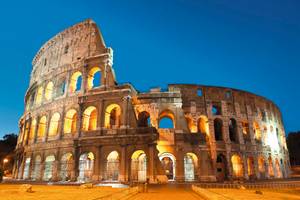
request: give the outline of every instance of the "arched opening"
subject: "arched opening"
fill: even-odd
[[[131,157],[131,177],[132,181],[145,182],[146,182],[147,176],[147,157],[144,151],[140,150],[138,150],[134,152]]]
[[[51,181],[53,175],[54,165],[55,159],[54,155],[50,155],[46,157],[45,162],[45,166],[43,180],[46,181]]]
[[[60,114],[56,112],[56,113],[53,114],[50,121],[49,130],[49,134],[47,135],[51,136],[49,137],[57,135],[58,131],[58,127],[60,118]]]
[[[38,138],[41,138],[45,136],[46,130],[47,118],[46,116],[42,116],[39,121],[38,130]]]
[[[101,84],[101,72],[99,67],[94,67],[89,71],[87,83],[87,88],[88,90],[92,89],[96,87],[99,87]]]
[[[217,180],[217,181],[221,182],[227,179],[227,164],[226,157],[222,154],[218,154],[216,161],[217,177],[216,176]]]
[[[186,119],[189,131],[191,132],[189,133],[197,133],[198,132],[197,127],[197,125],[195,125],[192,118],[190,117],[186,117]]]
[[[229,133],[230,141],[232,142],[236,142],[238,141],[237,136],[237,123],[235,119],[231,118],[229,122]]]
[[[79,160],[79,173],[78,180],[82,182],[90,181],[92,179],[94,164],[94,154],[92,152],[88,152],[88,153],[81,154]]]
[[[78,71],[74,73],[73,74],[71,77],[71,79],[69,85],[69,92],[72,93],[79,91],[81,89],[82,77],[82,73]]]
[[[23,174],[23,179],[28,179],[29,177],[30,164],[31,158],[26,158],[25,163]]]
[[[75,109],[71,109],[69,110],[68,110],[65,116],[64,123],[64,132],[65,134],[74,133],[76,132],[77,120],[77,113]]]
[[[54,86],[53,82],[49,82],[46,87],[45,92],[45,99],[48,101],[52,99],[53,94],[53,90]]]
[[[141,111],[138,115],[138,126],[141,127],[151,127],[150,114],[148,112],[144,111],[142,113]]]
[[[63,80],[60,80],[57,85],[56,90],[56,97],[59,97],[64,95],[65,94],[66,86],[66,82],[63,78]]]
[[[174,129],[175,127],[175,123],[174,125],[175,120],[174,115],[171,111],[167,110],[166,110],[162,112],[161,113],[159,116],[159,128],[168,129]]]
[[[248,175],[250,179],[254,179],[255,177],[254,164],[254,160],[252,156],[251,156],[247,158],[247,169]]]
[[[97,126],[97,111],[96,107],[92,106],[91,106],[87,108],[86,108],[84,112],[83,113],[83,121],[82,128],[85,132],[86,131],[96,130]]]
[[[197,156],[193,153],[187,153],[184,158],[184,167],[185,181],[195,181],[195,177],[197,176],[196,170],[198,165],[198,160]]]
[[[60,176],[61,180],[66,181],[67,181],[71,179],[71,174],[73,170],[73,157],[71,153],[67,153],[63,155],[60,162]]]
[[[106,108],[105,113],[105,127],[108,128],[116,128],[120,127],[121,115],[121,107],[117,104],[111,104]]]
[[[214,116],[219,115],[221,115],[221,106],[219,105],[212,105],[212,110],[211,111]]]
[[[113,151],[107,156],[106,171],[106,180],[109,181],[118,181],[119,177],[119,159],[120,161],[119,153],[117,151]]]
[[[223,123],[221,119],[217,118],[214,120],[214,127],[215,139],[216,141],[220,141],[223,140],[223,130],[222,132],[223,127]]]
[[[41,174],[40,175],[41,171],[41,156],[37,155],[35,158],[34,162],[33,171],[31,175],[33,180],[38,180],[40,178]]]
[[[171,181],[175,180],[176,175],[175,170],[176,164],[176,160],[173,154],[167,153],[161,153],[163,154],[159,155],[159,158],[161,162],[163,170],[165,171],[165,175],[166,175],[169,181]]]
[[[274,171],[273,166],[273,162],[271,157],[269,157],[268,160],[268,169],[269,175],[270,177],[274,177]]]
[[[253,122],[253,126],[255,137],[255,138],[257,141],[261,141],[261,131],[259,126],[257,122]]]
[[[276,158],[275,161],[275,166],[276,170],[277,178],[282,178],[282,172],[280,164],[278,158]]]
[[[234,177],[239,178],[243,177],[243,165],[241,157],[238,155],[236,154],[232,156],[231,159],[232,166],[233,172]]]
[[[35,135],[36,126],[37,122],[36,119],[33,119],[31,122],[30,133],[29,134],[29,138],[30,140],[34,139]]]
[[[44,90],[42,86],[40,86],[37,91],[36,100],[35,98],[35,103],[36,105],[40,105],[42,101],[43,96],[43,92]]]
[[[258,161],[258,168],[260,175],[261,178],[265,178],[265,162],[263,157],[261,156],[259,156]]]

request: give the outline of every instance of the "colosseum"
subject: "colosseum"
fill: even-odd
[[[113,182],[130,183],[147,181],[151,183],[190,182],[242,181],[264,179],[276,179],[289,177],[290,164],[285,139],[285,132],[279,108],[271,101],[263,97],[244,91],[230,88],[190,84],[170,84],[167,89],[153,88],[146,92],[140,92],[130,84],[117,84],[113,65],[113,50],[106,46],[100,31],[95,23],[88,19],[57,34],[42,46],[32,61],[33,67],[28,90],[25,95],[25,111],[19,121],[19,135],[13,172],[14,179],[38,181],[103,182]]]

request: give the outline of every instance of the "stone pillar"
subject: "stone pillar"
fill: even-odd
[[[102,147],[100,146],[99,145],[95,151],[95,160],[93,176],[93,180],[96,180],[97,181],[102,179],[101,166],[101,158],[102,160],[101,151]]]
[[[234,177],[232,165],[231,160],[231,154],[230,152],[226,152],[226,166],[227,164],[226,169],[227,167],[228,172],[227,176],[229,180],[232,180]]]
[[[74,138],[76,139],[80,137],[81,135],[82,124],[83,112],[83,107],[82,103],[79,103],[79,107],[77,117],[77,121],[78,123],[76,125],[76,134],[74,134]]]
[[[259,170],[258,161],[258,156],[256,153],[254,156],[253,154],[254,164],[254,173],[257,179],[261,179]]]
[[[180,147],[176,147],[176,152],[177,152],[175,164],[175,178],[176,182],[183,182],[184,180],[184,156],[185,156],[183,152],[183,149]]]
[[[265,175],[267,179],[270,179],[269,168],[269,163],[268,159],[264,159],[265,165]]]
[[[38,129],[39,125],[38,127],[40,118],[39,116],[37,117],[36,118],[36,122],[35,129],[33,137],[33,143],[36,143],[37,141],[38,133]]]
[[[248,170],[247,155],[246,157],[245,152],[243,152],[242,155],[243,167],[244,179],[248,180],[249,179]]]
[[[147,161],[148,159],[147,166],[147,178],[149,178],[150,183],[154,183],[156,182],[155,175],[156,175],[154,170],[155,168],[155,156],[158,156],[156,155],[155,154],[155,144],[149,144],[148,147],[148,154]]]
[[[51,115],[49,114],[46,116],[47,120],[45,130],[45,134],[43,139],[42,142],[47,142],[48,139],[49,127],[51,119]]]
[[[43,153],[41,157],[43,159],[41,159],[40,174],[40,179],[38,180],[44,180],[44,176],[45,166],[45,161],[46,157],[45,159],[45,153]]]
[[[61,114],[61,115],[58,125],[58,137],[56,137],[60,140],[63,138],[64,132],[65,114],[65,107],[63,107]]]
[[[122,182],[127,182],[128,180],[128,175],[126,170],[127,168],[127,146],[125,145],[124,144],[121,148],[120,166],[120,170],[119,181]]]

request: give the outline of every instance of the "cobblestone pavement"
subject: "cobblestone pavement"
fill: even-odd
[[[191,190],[190,185],[175,185],[171,184],[169,185],[154,185],[149,187],[148,192],[149,193],[140,193],[136,195],[132,198],[129,199],[131,200],[180,200],[199,200],[203,199],[201,198]]]

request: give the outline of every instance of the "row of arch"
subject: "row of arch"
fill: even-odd
[[[229,121],[228,126],[229,137],[230,141],[234,142],[238,142],[239,138],[238,137],[238,129],[237,122],[235,119],[231,118]],[[214,121],[214,133],[215,139],[216,141],[220,141],[224,140],[223,129],[223,121],[219,118],[215,118]],[[254,121],[253,124],[254,139],[258,141],[262,141],[262,139],[266,140],[267,134],[267,127],[265,126],[263,127],[264,137],[263,139],[262,136],[262,132],[260,127],[257,122]],[[242,122],[242,131],[244,138],[250,140],[249,122]],[[276,135],[275,135],[273,126],[270,126],[270,137],[274,135],[278,143],[279,141],[280,143],[281,138],[278,127],[277,129],[276,127]]]
[[[51,181],[54,180],[55,175],[57,180],[68,181],[72,179],[75,175],[75,162],[74,157],[72,153],[65,153],[58,162],[54,155],[48,155],[43,162],[40,155],[35,156],[34,160],[32,162],[30,157],[26,158],[23,172],[22,177],[24,179]],[[146,153],[142,150],[137,150],[132,154],[131,159],[131,180],[141,182],[145,182],[147,178],[147,158]],[[91,152],[86,152],[81,154],[79,158],[78,171],[77,181],[84,182],[92,180],[95,162],[95,155]],[[104,181],[119,181],[120,171],[120,156],[117,151],[113,151],[108,154],[104,163],[103,178]],[[22,173],[22,172],[19,168],[19,173]]]
[[[72,153],[65,153],[58,163],[56,160],[54,155],[48,155],[43,164],[42,161],[41,156],[37,155],[34,159],[32,166],[30,157],[26,158],[23,173],[23,179],[30,179],[37,180],[41,179],[45,181],[51,181],[55,173],[57,174],[59,180],[67,181],[74,177],[74,158]],[[147,178],[147,154],[142,150],[136,150],[131,157],[131,168],[130,179],[133,181],[145,182]],[[244,165],[243,160],[238,154],[233,154],[230,158],[233,178],[243,178],[245,168],[250,179],[256,177],[255,172],[255,165],[253,156],[247,157],[246,166]],[[258,165],[258,170],[260,174],[260,178],[266,178],[266,172],[272,178],[282,178],[283,176],[282,160],[275,158],[274,167],[272,158],[270,155],[266,161],[263,156],[259,156],[257,161]],[[104,163],[103,180],[108,181],[119,181],[120,171],[120,156],[117,151],[113,151],[108,154]],[[79,160],[77,180],[83,182],[89,181],[92,179],[95,159],[93,152],[87,152],[80,155]],[[199,175],[198,158],[194,153],[190,152],[185,154],[184,159],[184,181],[193,181],[197,180]],[[176,178],[176,157],[170,153],[163,153],[158,156],[162,166],[162,167],[169,181],[174,181]],[[217,178],[218,181],[223,181],[228,179],[229,170],[227,168],[227,162],[226,157],[222,154],[218,154],[216,162]],[[59,163],[59,167],[55,164]]]
[[[29,123],[27,123],[24,131],[25,133],[25,142],[27,139],[27,132],[30,127],[29,135],[29,139],[33,139],[35,136],[35,132],[37,132],[37,138],[41,138],[45,136],[47,131],[47,124],[48,120],[46,115],[42,115],[38,121],[34,118],[31,123],[29,128]],[[121,116],[121,107],[117,104],[111,104],[106,107],[105,113],[105,119],[104,123],[106,128],[114,128],[120,126]],[[81,129],[84,131],[91,131],[97,129],[97,121],[98,113],[97,108],[93,106],[89,106],[83,111],[82,118],[82,125]],[[63,134],[77,133],[78,114],[76,110],[72,108],[65,113],[63,127]],[[61,113],[55,112],[50,119],[48,131],[48,136],[52,137],[57,135],[59,131],[59,124],[61,120]]]
[[[266,178],[266,174],[267,172],[270,178],[281,178],[282,178],[284,169],[283,166],[283,162],[281,158],[279,163],[279,158],[275,158],[275,170],[273,164],[273,160],[271,156],[269,156],[267,160],[262,156],[257,157],[258,170],[260,178]],[[230,159],[231,164],[232,168],[232,176],[236,178],[243,178],[245,173],[244,168],[246,167],[247,173],[250,179],[256,177],[255,170],[255,164],[254,157],[252,156],[248,156],[246,160],[246,165],[245,167],[243,160],[240,155],[237,154],[233,154]],[[217,167],[217,180],[222,181],[228,179],[229,170],[227,167],[227,162],[226,157],[222,154],[218,154],[216,162],[217,162],[216,169]],[[276,177],[275,176],[274,170],[275,172],[276,170]]]
[[[38,106],[42,104],[43,101],[51,101],[53,98],[61,96],[65,94],[66,88],[66,80],[62,79],[55,84],[51,81],[47,83],[45,87],[43,86],[39,86],[36,91],[32,93],[30,97],[27,101],[26,109],[29,109],[29,107],[34,105]],[[101,69],[98,67],[94,67],[90,69],[86,78],[86,86],[87,90],[90,90],[97,87],[101,86]],[[72,94],[77,92],[81,90],[82,88],[82,84],[83,80],[82,73],[81,71],[76,71],[71,75],[68,86],[67,90],[69,94]]]

